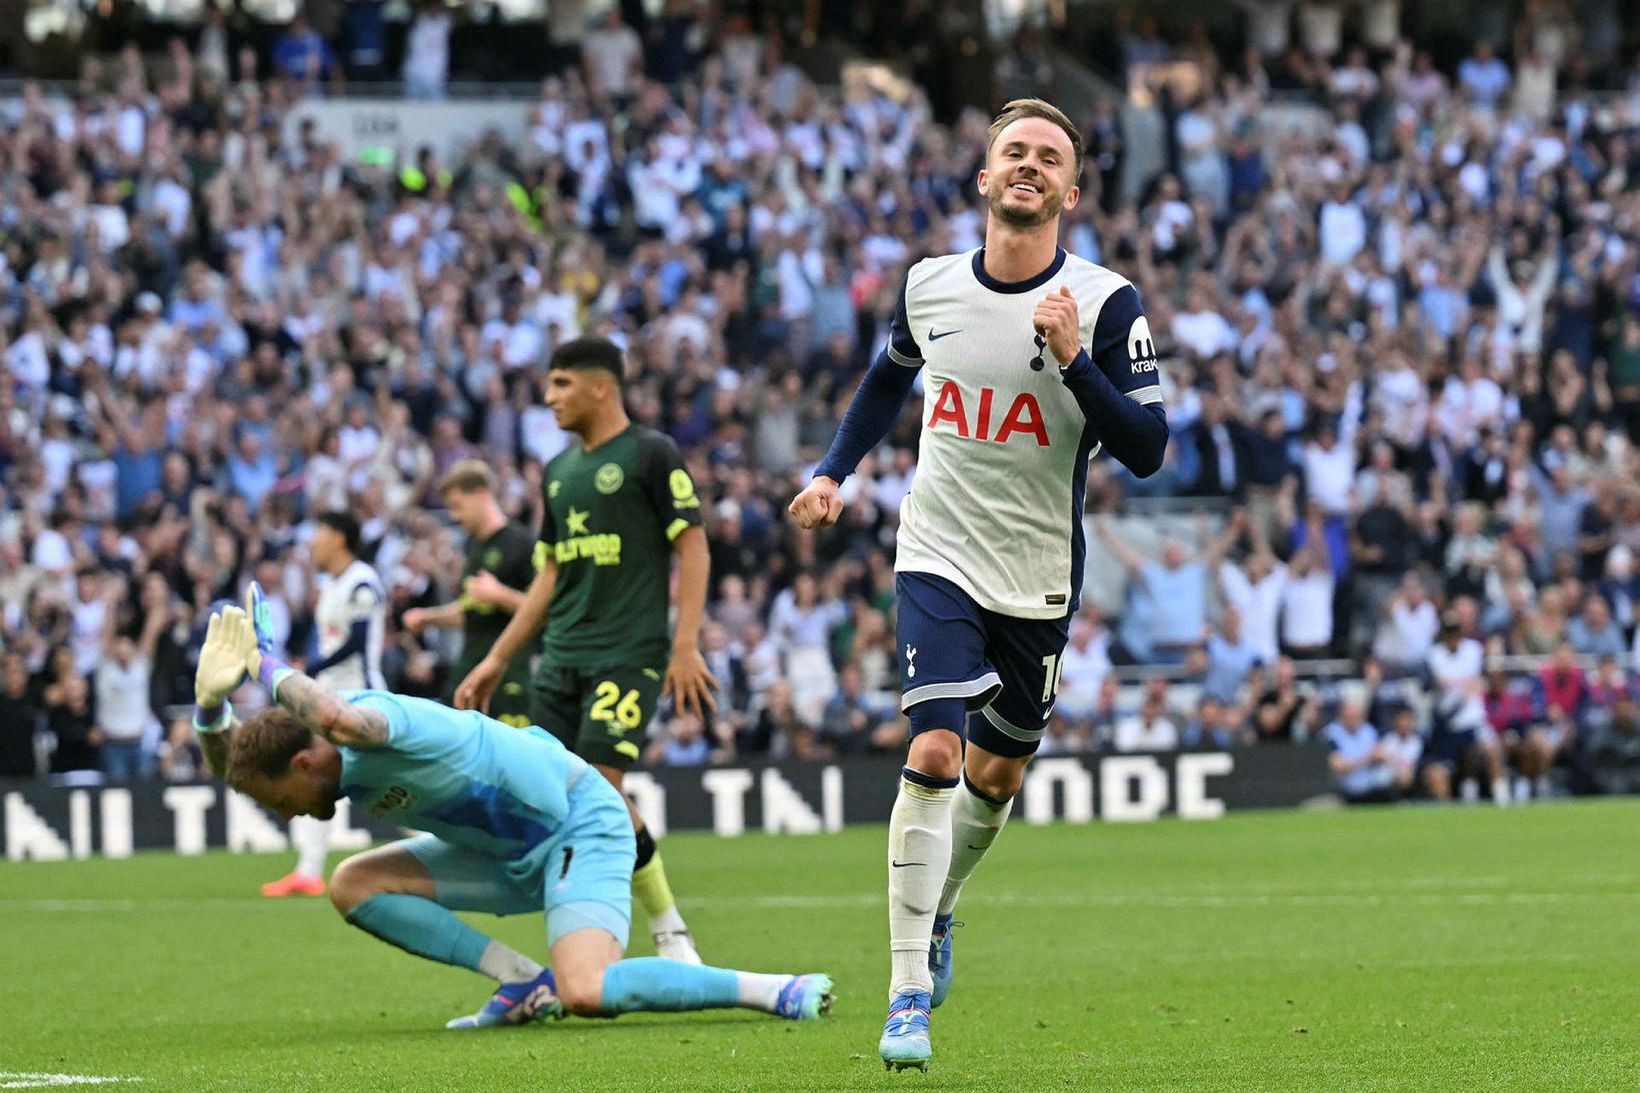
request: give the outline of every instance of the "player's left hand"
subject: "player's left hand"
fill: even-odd
[[[1061,368],[1068,366],[1080,351],[1078,305],[1067,286],[1062,285],[1058,292],[1049,294],[1038,303],[1033,316],[1033,325],[1037,333],[1043,337]]]
[[[712,674],[698,648],[675,646],[665,674],[662,697],[672,697],[681,712],[703,717],[707,711],[715,711],[717,706],[713,691],[719,689],[719,683]]]
[[[484,569],[465,583],[464,593],[476,602],[489,605],[499,604],[507,588],[491,573]]]

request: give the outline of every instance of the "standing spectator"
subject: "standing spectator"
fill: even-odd
[[[275,72],[296,86],[298,93],[316,91],[323,80],[335,73],[336,65],[333,52],[322,36],[309,25],[305,17],[299,11],[285,31],[276,38],[273,48],[272,60]]]
[[[71,661],[65,659],[59,662],[54,654],[54,667],[59,670],[58,677],[43,690],[42,704],[46,712],[48,730],[56,741],[51,762],[51,773],[58,774],[82,771],[100,771],[102,767],[101,753],[102,732],[95,726],[90,687],[85,677],[73,669]]]
[[[440,101],[445,98],[449,64],[449,44],[452,28],[452,18],[449,8],[437,0],[422,0],[409,28],[403,64],[403,78],[407,97],[413,100]]]
[[[1281,607],[1283,647],[1288,656],[1304,659],[1320,658],[1331,654],[1334,637],[1333,607],[1335,584],[1333,566],[1321,515],[1313,512],[1307,519],[1307,540],[1293,555],[1282,590]]]
[[[34,776],[36,765],[34,742],[39,723],[39,712],[33,700],[27,672],[22,656],[14,652],[0,653],[0,778],[26,778]]]
[[[1319,711],[1319,704],[1299,686],[1294,662],[1290,658],[1283,656],[1275,661],[1273,676],[1268,687],[1259,694],[1254,703],[1252,715],[1253,727],[1260,742],[1303,741],[1313,729],[1312,723]]]
[[[110,581],[107,602],[103,655],[95,670],[96,723],[100,734],[103,771],[114,781],[129,781],[151,777],[154,767],[154,755],[144,740],[155,720],[149,702],[153,657],[159,634],[169,620],[165,612],[150,612],[143,622],[138,640],[122,632],[120,619],[124,589]]]
[[[1440,800],[1451,796],[1451,779],[1483,770],[1489,781],[1494,802],[1500,806],[1509,803],[1509,787],[1504,777],[1501,745],[1487,722],[1483,684],[1484,652],[1480,642],[1464,635],[1461,619],[1450,610],[1442,616],[1438,642],[1427,654],[1426,665],[1435,693],[1437,727],[1432,742],[1437,764],[1426,771],[1430,791]],[[1470,799],[1472,782],[1466,777],[1461,784],[1466,799]]]
[[[784,654],[786,676],[793,681],[795,706],[806,722],[818,727],[825,707],[836,690],[836,676],[830,653],[831,632],[847,620],[847,605],[834,598],[822,598],[820,585],[813,574],[806,572],[798,575],[792,587],[781,592],[775,599],[770,612],[769,633]]]
[[[1458,69],[1458,88],[1470,105],[1491,112],[1510,91],[1511,75],[1507,65],[1496,56],[1491,42],[1482,40],[1477,42],[1472,55],[1461,62]]]
[[[588,33],[582,41],[582,54],[589,88],[620,103],[631,96],[633,81],[639,74],[643,57],[642,43],[637,33],[623,22],[618,4],[610,8],[601,25]]]
[[[1240,613],[1232,606],[1225,606],[1221,617],[1219,631],[1209,634],[1205,647],[1206,662],[1203,693],[1226,704],[1235,705],[1240,701],[1243,688],[1253,669],[1264,662],[1262,655],[1244,631]]]

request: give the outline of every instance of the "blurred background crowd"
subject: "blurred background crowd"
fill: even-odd
[[[725,691],[710,723],[662,712],[645,757],[653,765],[842,756],[900,749],[892,564],[897,507],[915,478],[919,401],[847,486],[842,526],[821,536],[795,530],[783,510],[829,442],[861,372],[881,347],[904,271],[921,257],[979,246],[985,211],[974,187],[991,110],[1019,90],[1055,97],[1085,123],[1084,200],[1065,220],[1063,246],[1136,282],[1158,344],[1172,436],[1163,471],[1142,482],[1102,460],[1089,476],[1087,581],[1045,753],[1327,742],[1341,792],[1359,798],[1632,790],[1640,773],[1640,446],[1640,45],[1611,2],[1429,5],[1460,13],[1444,27],[1396,0],[1184,4],[1167,25],[1112,4],[796,5],[667,3],[553,4],[529,49],[491,50],[501,9],[334,2],[260,21],[248,4],[160,23],[125,4],[89,28],[72,82],[14,82],[0,114],[0,773],[193,778],[190,657],[211,604],[255,577],[270,591],[290,655],[312,655],[315,580],[307,549],[316,513],[350,510],[391,596],[386,672],[395,690],[437,696],[460,635],[403,628],[402,613],[455,598],[461,543],[432,485],[457,460],[478,455],[496,468],[507,513],[534,530],[542,465],[569,442],[541,403],[544,360],[556,343],[589,332],[626,348],[630,412],[680,444],[705,500],[713,569],[705,652]],[[473,77],[530,77],[527,134],[350,155],[301,115],[306,104],[359,90],[440,101]]]

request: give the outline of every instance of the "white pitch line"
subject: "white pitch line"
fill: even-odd
[[[1305,891],[1185,894],[1104,892],[1079,895],[979,891],[964,895],[966,904],[1005,906],[1025,905],[1058,908],[1122,908],[1187,909],[1286,907],[1483,906],[1564,904],[1614,898],[1626,901],[1640,899],[1640,890],[1567,892],[1499,891],[1401,891],[1393,890],[1355,893]],[[298,905],[252,900],[218,899],[185,900],[81,899],[0,899],[0,906],[21,911],[109,913],[139,911],[260,908],[285,909]],[[704,909],[832,909],[880,907],[886,905],[886,893],[802,894],[745,897],[698,895],[685,900],[688,906]]]
[[[19,1089],[60,1087],[64,1086],[132,1083],[144,1081],[141,1077],[121,1076],[103,1076],[24,1072],[0,1072],[0,1089]]]

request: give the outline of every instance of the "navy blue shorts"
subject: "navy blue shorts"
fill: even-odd
[[[897,635],[902,673],[902,712],[934,699],[961,699],[969,712],[966,739],[994,754],[1019,758],[1036,753],[1057,692],[1061,658],[1068,641],[1069,615],[1053,619],[1025,619],[1001,615],[981,607],[965,591],[948,579],[925,573],[903,572],[896,574]]]

